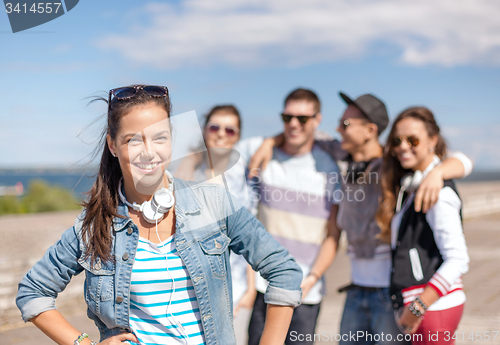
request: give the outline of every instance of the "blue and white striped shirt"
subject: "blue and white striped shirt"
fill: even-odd
[[[174,235],[159,244],[155,244],[140,236],[135,261],[133,266],[130,293],[130,326],[141,344],[187,344],[192,345],[205,344],[205,339],[201,322],[199,309],[193,285],[189,274],[175,247]]]

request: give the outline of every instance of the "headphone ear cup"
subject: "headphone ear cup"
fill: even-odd
[[[412,175],[408,175],[404,177],[401,184],[401,188],[405,190],[406,190],[411,186],[413,177]]]
[[[155,192],[151,201],[152,205],[152,207],[156,210],[157,208],[160,212],[165,213],[169,211],[171,207],[173,207],[175,200],[174,196],[171,190],[165,188],[161,188],[161,189]]]
[[[164,216],[164,213],[160,212],[153,208],[151,201],[147,201],[143,203],[142,208],[142,214],[144,219],[148,222],[154,224],[158,221],[162,220]]]
[[[166,213],[172,208],[175,203],[175,199],[173,194],[170,190],[165,188],[161,188],[160,190],[156,191],[151,200],[144,202],[142,206],[142,210],[143,218],[148,222],[153,224],[163,219],[165,213]]]
[[[348,163],[347,170],[347,175],[349,179],[353,181],[363,177],[367,169],[367,168],[371,161],[365,161],[357,162],[351,161]]]
[[[146,201],[139,205],[135,202],[132,204],[127,201],[121,190],[123,179],[120,179],[118,187],[118,193],[122,202],[133,209],[142,213],[144,219],[148,222],[154,224],[162,219],[167,212],[172,208],[175,203],[174,190],[174,182],[172,174],[167,169],[165,171],[170,183],[169,188],[162,188],[155,192],[155,193],[150,201]]]
[[[411,187],[413,190],[417,188],[418,188],[423,179],[423,173],[420,171],[418,170],[414,172],[413,177],[411,183]]]

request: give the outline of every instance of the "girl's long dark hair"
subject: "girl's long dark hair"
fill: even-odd
[[[82,237],[86,244],[85,258],[91,258],[92,264],[99,258],[104,262],[114,260],[111,254],[112,239],[114,235],[113,218],[122,216],[117,213],[117,207],[119,203],[118,184],[123,175],[117,158],[112,156],[106,138],[108,134],[112,140],[116,140],[116,135],[119,130],[121,119],[129,113],[134,107],[151,103],[164,108],[170,117],[171,105],[168,94],[163,97],[154,97],[139,88],[135,95],[128,99],[120,99],[114,98],[108,106],[107,125],[100,137],[98,149],[102,151],[97,177],[91,189],[87,194],[89,200],[82,202],[85,210],[82,227]],[[107,103],[108,101],[101,97],[97,97],[91,102],[101,100]]]
[[[413,107],[405,110],[397,116],[390,131],[384,153],[381,183],[382,189],[382,200],[376,215],[377,222],[381,229],[380,238],[386,242],[390,242],[391,234],[391,222],[395,213],[397,198],[401,184],[401,179],[411,171],[402,167],[398,159],[394,153],[394,148],[392,143],[395,136],[395,129],[397,124],[402,120],[406,118],[413,118],[423,122],[430,138],[437,136],[438,140],[435,149],[435,153],[441,160],[446,153],[446,144],[444,139],[440,133],[440,129],[435,120],[433,113],[428,109],[424,107]]]

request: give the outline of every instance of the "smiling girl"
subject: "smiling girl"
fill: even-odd
[[[261,344],[283,344],[294,307],[300,304],[301,270],[284,248],[269,235],[261,224],[219,185],[206,183],[192,184],[173,178],[167,169],[171,159],[171,144],[170,101],[167,88],[162,86],[133,85],[111,90],[109,94],[107,122],[102,142],[102,153],[98,175],[81,214],[56,244],[49,248],[45,256],[31,268],[20,283],[16,301],[24,320],[32,322],[58,344],[97,344],[68,322],[55,308],[55,300],[74,275],[85,272],[85,299],[88,306],[88,315],[100,330],[100,345],[120,344],[124,341],[146,344],[235,344],[232,322],[232,306],[229,267],[229,251],[243,255],[250,265],[270,281],[266,296],[268,316]]]
[[[433,168],[440,164],[446,153],[446,145],[431,111],[422,107],[414,107],[403,111],[395,120],[389,136],[384,156],[384,168],[382,177],[383,199],[376,217],[382,229],[381,235],[391,239],[392,255],[391,296],[395,308],[400,308],[399,323],[407,333],[415,333],[422,336],[413,338],[412,344],[454,344],[453,336],[462,315],[465,298],[461,278],[468,270],[469,259],[462,228],[461,215],[461,201],[453,181],[445,181],[436,204],[425,213],[414,211],[414,197],[421,181]],[[431,334],[438,335],[438,339],[430,338]]]

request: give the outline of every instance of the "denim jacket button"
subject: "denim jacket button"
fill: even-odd
[[[396,295],[392,295],[391,298],[392,300],[396,300]]]
[[[125,252],[122,257],[123,260],[126,261],[129,259],[129,254],[126,252]]]
[[[122,303],[123,301],[123,297],[122,296],[118,296],[116,299],[117,304],[118,303]]]
[[[133,233],[133,228],[131,227],[130,226],[127,230],[127,234],[130,235]]]
[[[98,259],[94,265],[94,269],[96,270],[100,270],[102,266],[101,263],[102,262]]]

